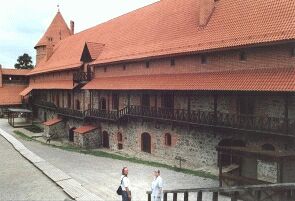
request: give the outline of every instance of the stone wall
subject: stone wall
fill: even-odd
[[[97,148],[101,146],[101,136],[99,130],[100,129],[97,129],[90,132],[82,134],[75,132],[74,133],[74,144],[80,147],[85,148]]]
[[[51,136],[52,140],[53,139],[63,138],[66,137],[66,133],[64,131],[65,126],[65,122],[63,121],[60,122],[50,126],[44,125],[44,136],[48,138],[49,137]]]

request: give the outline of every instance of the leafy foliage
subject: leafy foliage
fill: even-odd
[[[30,56],[26,53],[22,54],[24,55],[18,57],[17,62],[14,66],[16,69],[32,69],[34,67],[32,61],[32,57]]]

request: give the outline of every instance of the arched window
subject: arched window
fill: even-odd
[[[170,133],[166,133],[165,136],[165,145],[170,146],[171,146],[172,142],[171,144],[171,134]]]
[[[118,144],[118,148],[119,150],[123,149],[123,140],[122,133],[118,132],[117,135]]]
[[[261,149],[262,147],[262,150],[269,151],[275,151],[275,147],[271,144],[266,144],[262,145]]]

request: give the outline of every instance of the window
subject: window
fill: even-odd
[[[170,65],[173,66],[175,66],[175,58],[172,58],[171,61]]]
[[[150,62],[148,60],[146,63],[146,68],[149,68],[150,66]]]
[[[205,55],[201,55],[201,64],[207,64],[208,60],[207,62],[207,56]]]
[[[123,70],[126,70],[126,65],[124,63],[123,68]]]
[[[150,95],[148,94],[142,94],[141,105],[145,107],[150,107]]]
[[[244,115],[252,115],[254,114],[255,106],[255,102],[253,97],[247,96],[240,96],[238,99],[238,110],[239,114]]]
[[[104,67],[104,72],[107,72],[107,67]]]
[[[112,95],[112,109],[114,110],[118,110],[119,108],[119,95],[115,93],[113,94]]]
[[[165,145],[167,146],[171,146],[172,142],[171,144],[171,134],[170,133],[166,133],[165,136]]]
[[[246,61],[247,60],[246,53],[243,51],[242,50],[239,54],[239,60],[242,61]]]
[[[162,108],[169,109],[173,109],[174,107],[174,98],[173,94],[169,93],[164,93],[166,94],[162,94],[161,101]]]

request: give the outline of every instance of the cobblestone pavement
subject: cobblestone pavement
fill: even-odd
[[[127,166],[129,169],[129,176],[131,183],[131,188],[133,201],[146,201],[147,199],[146,191],[150,189],[150,185],[152,181],[152,171],[157,168],[125,161],[116,160],[71,152],[43,145],[37,142],[31,141],[26,141],[19,138],[20,141],[30,150],[35,153],[79,182],[87,189],[92,192],[101,197],[106,201],[116,201],[120,199],[115,192],[120,182],[120,173],[123,166]],[[218,186],[218,181],[185,174],[163,168],[159,168],[162,171],[161,175],[164,180],[164,189],[176,189],[210,187]],[[8,132],[12,133],[10,128],[7,123],[0,120],[0,127]],[[205,194],[203,197],[203,201],[207,201],[212,200],[211,194]],[[193,194],[189,196],[195,200],[197,195]],[[220,201],[224,201],[231,200],[226,198],[221,198]]]
[[[50,180],[37,169],[17,152],[1,135],[0,138],[0,161],[1,159],[0,168],[0,200],[53,200],[63,200],[69,197],[54,183]]]

